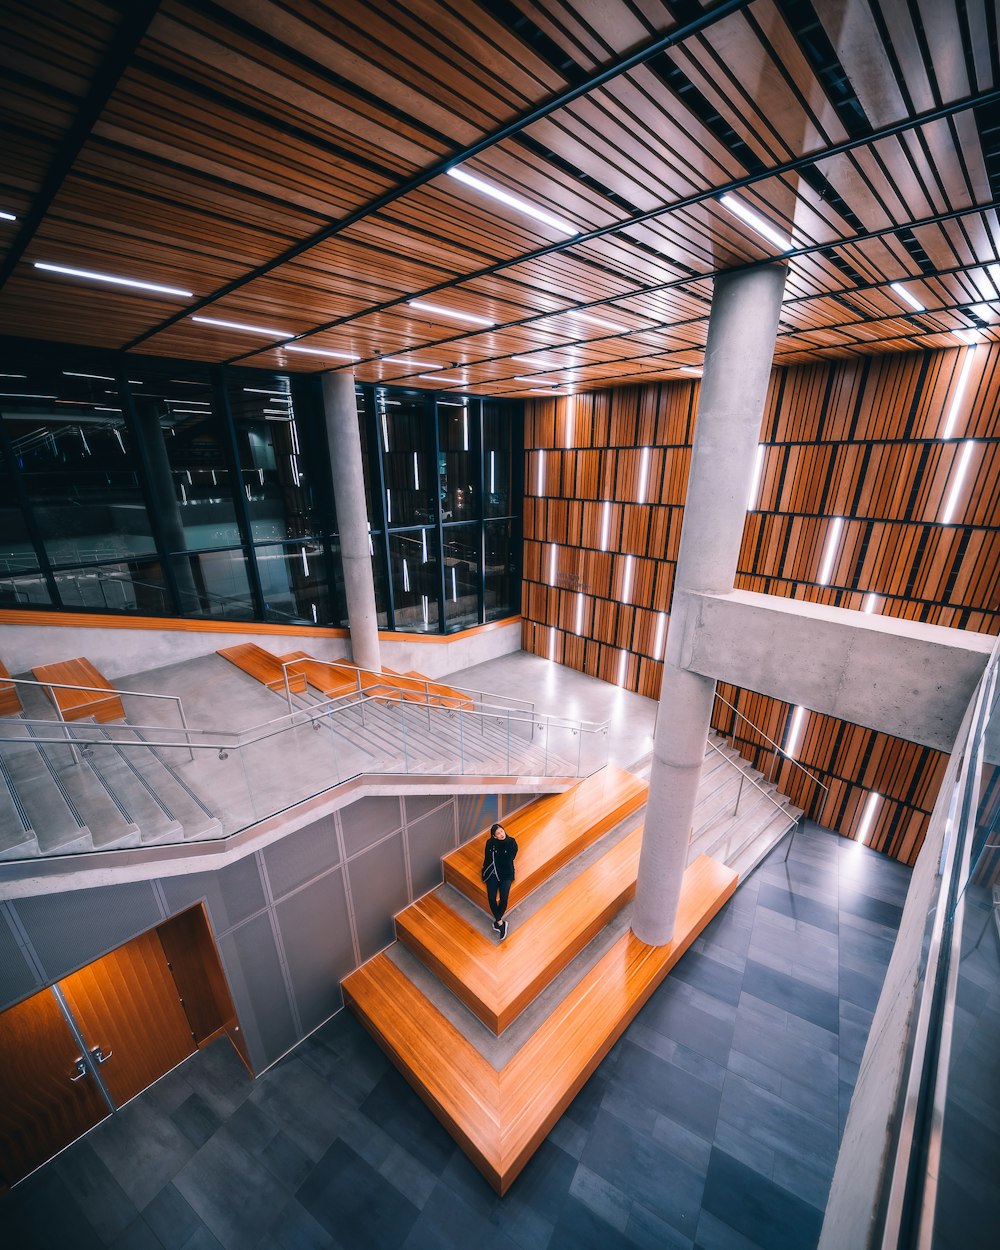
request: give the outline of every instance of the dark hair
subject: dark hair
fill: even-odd
[[[491,837],[495,836],[497,830],[502,830],[506,833],[504,826],[499,822],[495,822],[491,825],[490,832]]]

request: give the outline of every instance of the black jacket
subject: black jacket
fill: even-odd
[[[516,841],[509,834],[503,839],[498,839],[491,836],[487,836],[484,854],[483,871],[484,882],[492,879],[494,862],[498,880],[511,881],[515,880],[514,860],[518,849]]]

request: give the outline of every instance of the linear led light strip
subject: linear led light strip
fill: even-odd
[[[897,296],[907,303],[917,312],[922,312],[926,311],[926,307],[899,282],[892,282],[889,287]]]
[[[419,300],[409,300],[406,305],[418,311],[425,312],[489,328],[495,325],[495,321],[475,315],[458,311],[453,309]]]
[[[606,552],[609,546],[611,517],[611,505],[610,501],[603,501],[602,506],[601,533],[600,542],[600,550]]]
[[[16,215],[12,213],[5,211],[0,211],[0,220],[7,221],[16,221],[17,219]]]
[[[975,445],[971,439],[963,443],[958,462],[958,468],[947,499],[941,519],[941,524],[950,524],[954,515],[957,505],[959,496],[967,474],[972,453]]]
[[[311,354],[325,357],[355,361],[360,359],[359,355],[336,350],[290,344],[286,344],[282,350],[305,354]]]
[[[639,480],[637,492],[637,503],[641,504],[645,502],[648,482],[650,455],[650,447],[643,447],[640,459]]]
[[[783,752],[788,759],[795,759],[806,717],[806,709],[801,706],[797,706],[792,714],[786,747]]]
[[[625,561],[623,579],[622,602],[626,604],[630,601],[633,577],[633,555],[627,555]]]
[[[258,334],[273,338],[286,338],[291,336],[290,331],[240,323],[221,319],[192,315],[191,320],[195,322],[221,328],[233,329],[249,333]]]
[[[386,363],[397,364],[405,366],[412,366],[416,368],[441,368],[433,362],[426,362],[418,360],[405,360],[398,358],[384,356],[379,358],[375,363]]]
[[[865,844],[870,833],[875,813],[882,797],[876,792],[871,791],[867,799],[856,839],[858,843]]]
[[[757,498],[762,471],[765,448],[763,444],[757,446],[754,471],[747,504],[747,510],[753,510]]]
[[[554,586],[556,582],[558,546],[552,543],[549,549],[549,572],[548,581],[550,585]]]
[[[782,252],[790,251],[793,246],[791,239],[781,234],[767,221],[742,201],[732,194],[725,194],[720,197],[721,204],[756,232],[773,244]]]
[[[575,625],[575,632],[578,636],[582,635],[583,627],[583,618],[585,602],[585,595],[580,591],[577,595]]]
[[[835,517],[828,536],[818,580],[820,584],[828,585],[833,569],[836,555],[839,547],[843,524],[843,517]]]
[[[34,268],[44,271],[115,285],[185,298],[193,298],[193,292],[160,284],[137,280],[124,277],[50,263],[35,261]]]
[[[951,437],[956,423],[960,407],[967,385],[971,368],[976,351],[976,347],[969,347],[965,353],[957,384],[956,390],[947,414],[944,428],[940,437],[946,439]]]
[[[459,167],[453,167],[447,171],[448,175],[478,191],[534,219],[549,225],[568,237],[572,237],[580,233],[579,229],[573,226],[568,222],[509,192],[492,183],[471,174]]]
[[[559,313],[553,313],[552,316],[561,315],[575,319],[589,322],[598,326],[623,333],[628,332],[628,327],[616,322],[612,322],[588,312],[570,309]]]
[[[666,632],[667,616],[667,612],[660,612],[658,615],[653,647],[653,660],[662,660]]]

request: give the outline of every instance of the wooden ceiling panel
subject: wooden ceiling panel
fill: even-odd
[[[5,241],[23,258],[0,295],[0,323],[20,332],[209,360],[244,359],[306,370],[329,368],[332,358],[278,350],[262,336],[195,323],[191,314],[264,326],[361,357],[358,375],[379,382],[408,369],[372,358],[403,354],[463,372],[464,385],[501,387],[518,377],[506,356],[557,352],[579,385],[602,386],[702,359],[713,274],[777,258],[778,247],[719,203],[727,191],[794,241],[776,360],[904,351],[991,324],[1000,303],[1000,160],[980,131],[996,99],[973,109],[969,94],[992,89],[997,57],[984,54],[974,35],[993,30],[984,0],[913,5],[881,0],[862,7],[818,0],[807,6],[752,0],[714,18],[711,5],[689,7],[679,41],[664,41],[679,7],[664,0],[515,0],[514,4],[329,0],[163,0],[138,44],[114,58],[128,15],[97,0],[8,1],[1,64],[10,81],[0,101],[0,191],[29,225],[0,226],[0,265]],[[187,303],[38,279],[29,263],[52,251],[81,265],[193,290]],[[518,198],[505,203],[445,175],[456,164]],[[426,302],[497,321],[492,329],[408,307],[420,295]],[[577,237],[528,214],[520,200],[562,219],[581,232]],[[929,309],[917,315],[888,287],[902,281]],[[914,127],[912,118],[943,103],[942,116]],[[69,144],[80,109],[88,127]],[[798,24],[814,11],[820,27]]]

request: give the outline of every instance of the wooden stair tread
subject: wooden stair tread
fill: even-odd
[[[486,923],[475,925],[451,908],[439,893],[428,894],[396,916],[397,937],[491,1030],[500,1034],[571,961],[634,895],[642,828],[633,831],[572,880],[500,943]]]
[[[46,686],[46,692],[64,721],[73,721],[93,716],[99,723],[126,719],[122,700],[115,694],[103,695],[99,691],[67,689],[56,686]],[[36,680],[43,683],[66,683],[70,685],[94,687],[111,692],[113,688],[91,662],[82,656],[75,659],[36,667],[32,671]]]
[[[217,654],[221,656],[274,692],[281,694],[285,693],[285,677],[281,659],[263,648],[254,643],[245,643],[217,650]],[[304,674],[288,672],[288,689],[293,693],[305,693],[306,681]]]
[[[306,652],[298,651],[279,657],[283,662],[290,663],[289,672],[302,676],[308,685],[319,692],[324,698],[331,699],[358,693],[358,685],[355,670],[349,670],[338,662],[320,662]]]
[[[23,708],[17,689],[10,679],[11,675],[4,665],[0,661],[0,715],[19,715]]]
[[[497,1192],[504,1193],[603,1058],[664,977],[737,887],[737,875],[724,865],[702,855],[685,871],[674,938],[666,947],[650,947],[626,932],[578,983],[498,1073],[444,1017],[437,1007],[415,988],[383,952],[343,982],[344,996],[415,1090],[446,1125]]]
[[[565,792],[545,796],[504,820],[504,826],[517,842],[516,878],[510,890],[509,907],[513,908],[583,850],[645,803],[648,786],[644,781],[613,765],[608,765]],[[444,879],[486,913],[488,906],[481,878],[484,837],[479,835],[444,858]]]
[[[442,683],[433,681],[414,671],[400,673],[388,668],[383,668],[383,673],[387,675],[396,689],[409,701],[451,708],[473,710],[475,706],[473,698]]]

